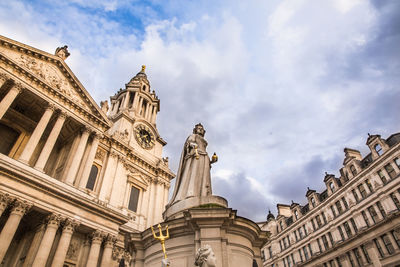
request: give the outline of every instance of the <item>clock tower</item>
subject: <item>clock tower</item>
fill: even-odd
[[[145,66],[142,66],[142,70],[125,85],[125,89],[120,89],[115,95],[110,97],[111,103],[110,110],[108,110],[108,116],[113,123],[112,127],[109,131],[109,133],[127,145],[132,147],[138,152],[149,159],[153,158],[161,159],[162,155],[162,147],[167,144],[160,136],[156,127],[156,118],[160,108],[160,102],[154,90],[152,90],[145,71]]]

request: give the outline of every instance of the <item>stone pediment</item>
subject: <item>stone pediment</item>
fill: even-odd
[[[1,36],[0,37],[0,55],[26,72],[27,76],[32,76],[33,80],[41,82],[60,94],[60,96],[71,103],[71,105],[63,105],[67,108],[70,106],[74,106],[85,111],[99,120],[103,122],[101,123],[109,126],[109,122],[106,116],[101,110],[83,86],[75,76],[63,60],[57,56],[53,55],[25,45]]]
[[[132,174],[128,174],[128,181],[136,185],[137,186],[141,187],[142,189],[147,190],[148,184],[148,183],[140,174],[136,173],[130,173]]]

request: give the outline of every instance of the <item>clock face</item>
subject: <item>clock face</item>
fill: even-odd
[[[144,125],[140,125],[135,128],[135,136],[137,141],[142,147],[146,149],[150,149],[154,146],[155,142],[155,140],[154,136],[149,128]]]

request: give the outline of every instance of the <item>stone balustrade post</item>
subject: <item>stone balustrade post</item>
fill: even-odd
[[[35,165],[35,169],[37,169],[43,172],[45,166],[52,150],[56,142],[66,118],[66,116],[64,113],[60,113],[55,124],[48,137],[37,161]]]
[[[18,200],[17,200],[12,204],[13,206],[11,212],[0,234],[0,262],[2,262],[7,251],[14,236],[16,231],[23,216],[31,206],[31,205],[26,202]]]
[[[6,112],[10,107],[13,102],[16,98],[21,92],[22,91],[22,87],[19,83],[18,85],[13,85],[8,92],[1,101],[0,104],[0,119],[2,119],[2,118]]]
[[[47,126],[54,111],[54,106],[50,105],[46,108],[46,109],[40,120],[35,128],[24,149],[19,159],[21,162],[28,163],[36,147],[39,142],[41,137]]]
[[[69,219],[67,219],[64,223],[62,233],[55,253],[51,267],[61,267],[63,266],[73,233],[75,229],[78,224],[77,222]]]
[[[32,267],[41,267],[45,266],[48,259],[49,254],[57,231],[60,223],[60,218],[57,214],[52,214],[47,217],[47,226],[44,234],[39,246],[39,248],[32,265]]]
[[[92,235],[92,241],[89,253],[87,262],[86,267],[96,267],[98,262],[99,258],[100,249],[103,238],[103,233],[102,233],[99,231],[95,231]]]

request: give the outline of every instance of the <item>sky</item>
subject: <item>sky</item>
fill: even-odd
[[[274,0],[264,1],[154,0],[150,1],[106,0],[39,0],[27,1],[0,1],[0,34],[18,41],[51,53],[59,46],[68,45],[71,54],[66,62],[97,103],[107,99],[123,86],[145,65],[148,78],[161,102],[161,110],[158,114],[157,125],[160,135],[169,143],[164,148],[164,156],[169,157],[171,170],[176,171],[183,144],[195,124],[201,122],[205,127],[209,154],[216,152],[220,159],[211,169],[213,193],[228,199],[229,207],[238,210],[238,215],[260,222],[265,220],[269,209],[276,214],[276,203],[290,204],[292,200],[305,205],[307,186],[320,192],[326,189],[323,180],[325,171],[338,176],[344,157],[343,149],[347,147],[360,150],[364,157],[369,151],[365,144],[368,134],[381,134],[384,139],[399,131],[400,69],[400,0]]]

